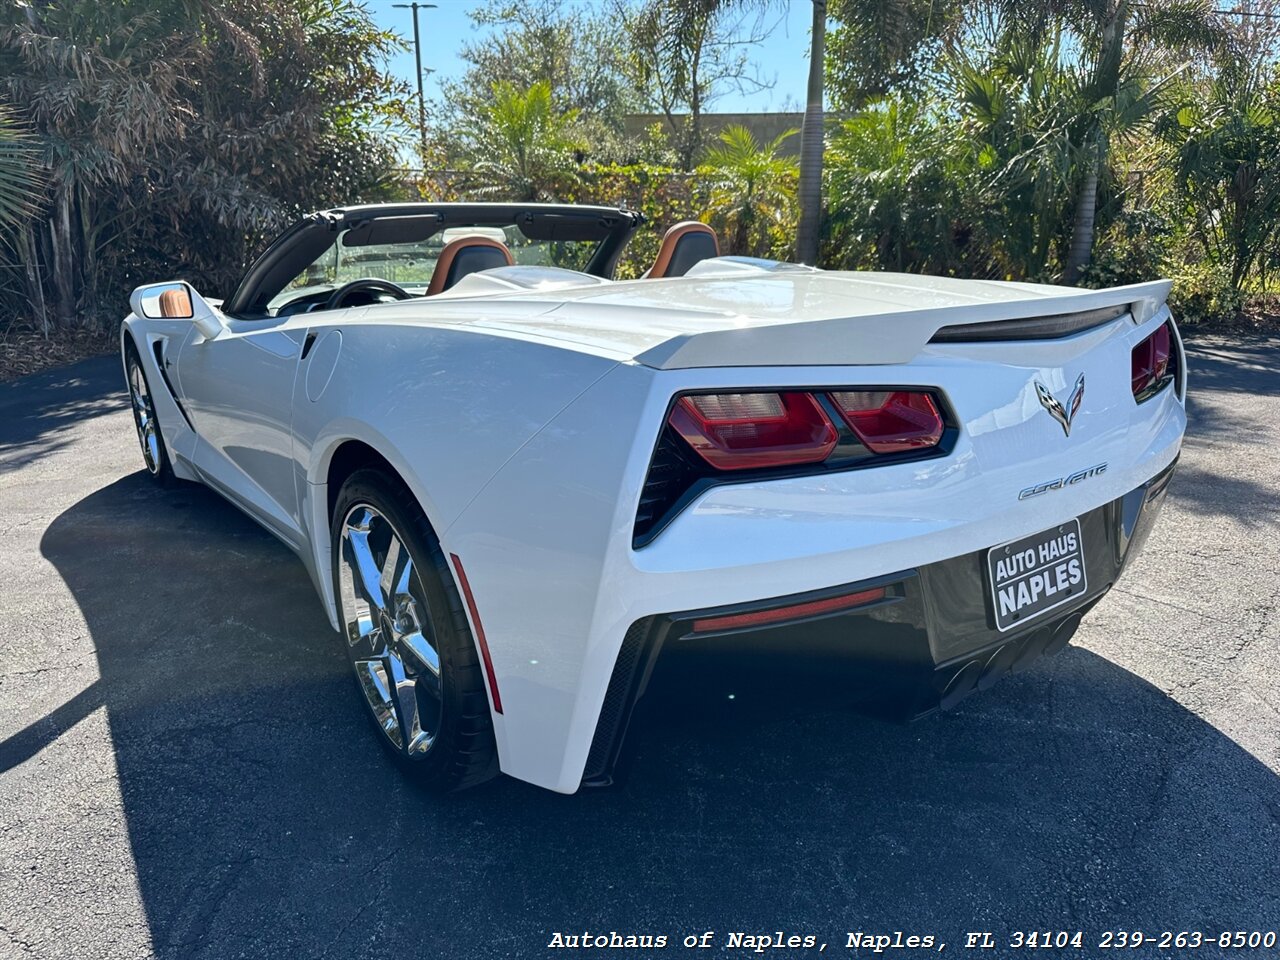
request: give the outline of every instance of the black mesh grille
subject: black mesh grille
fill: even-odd
[[[634,539],[639,543],[643,542],[679,499],[690,487],[700,474],[680,448],[679,442],[668,429],[664,429],[652,461],[640,499],[634,529]]]
[[[643,664],[651,620],[642,620],[632,625],[623,639],[601,710],[583,777],[584,781],[597,780],[609,774],[634,701],[638,674]]]

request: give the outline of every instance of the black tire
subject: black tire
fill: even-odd
[[[158,419],[155,413],[152,387],[140,359],[137,348],[130,336],[125,339],[124,358],[126,373],[126,385],[130,395],[131,408],[146,471],[153,481],[164,488],[175,484],[176,480]],[[148,439],[154,439],[154,447],[149,448]]]
[[[484,675],[463,605],[438,539],[416,499],[399,478],[376,469],[361,469],[352,474],[339,489],[331,519],[331,572],[345,652],[352,667],[357,690],[381,742],[402,769],[423,785],[438,791],[458,790],[478,784],[498,774],[497,757]],[[414,571],[407,587],[417,605],[413,617],[423,626],[429,625],[439,666],[438,713],[433,714],[435,734],[425,752],[412,755],[404,747],[406,739],[403,723],[396,726],[402,740],[398,745],[379,721],[373,702],[361,681],[360,664],[373,662],[356,656],[344,598],[341,570],[346,563],[342,538],[347,520],[369,507],[388,522],[407,550]],[[420,711],[426,701],[435,709],[438,702],[415,691],[415,703]],[[369,550],[381,570],[387,554],[378,555],[376,545]]]

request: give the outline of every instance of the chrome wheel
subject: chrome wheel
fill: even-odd
[[[159,432],[153,404],[144,373],[137,358],[131,356],[129,362],[129,383],[132,407],[137,431],[147,469],[152,475],[159,474],[162,463]]]
[[[338,566],[339,598],[348,650],[362,691],[379,727],[397,750],[412,758],[426,755],[440,729],[443,703],[439,651],[427,614],[428,610],[414,565],[402,538],[388,519],[370,505],[358,503],[348,511],[342,523]]]

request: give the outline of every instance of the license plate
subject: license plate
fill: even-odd
[[[1073,520],[1047,530],[989,549],[987,557],[996,624],[1001,632],[1018,627],[1071,600],[1083,596],[1087,588],[1079,520]]]

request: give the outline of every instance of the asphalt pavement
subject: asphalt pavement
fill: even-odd
[[[1083,932],[1083,945],[1050,955],[1102,956],[1105,931],[1280,931],[1280,338],[1202,339],[1191,345],[1190,435],[1164,513],[1144,555],[1084,623],[1072,647],[944,714],[907,726],[866,717],[838,694],[809,695],[790,678],[713,672],[660,685],[639,738],[632,778],[618,789],[561,797],[505,778],[446,799],[425,794],[386,764],[353,689],[340,648],[298,560],[217,496],[193,485],[158,491],[143,474],[117,360],[96,359],[0,386],[0,958],[543,957],[556,934],[666,935],[666,955],[687,955],[682,938],[714,930],[712,954],[724,955],[730,933],[808,935],[844,956],[850,933],[925,935],[961,954],[966,932],[991,932],[1000,957],[1017,931]],[[814,951],[769,948],[769,957],[815,955]],[[1276,951],[1226,951],[1227,956],[1280,956]],[[1169,956],[1152,945],[1127,956]],[[1218,957],[1218,946],[1177,954]]]

